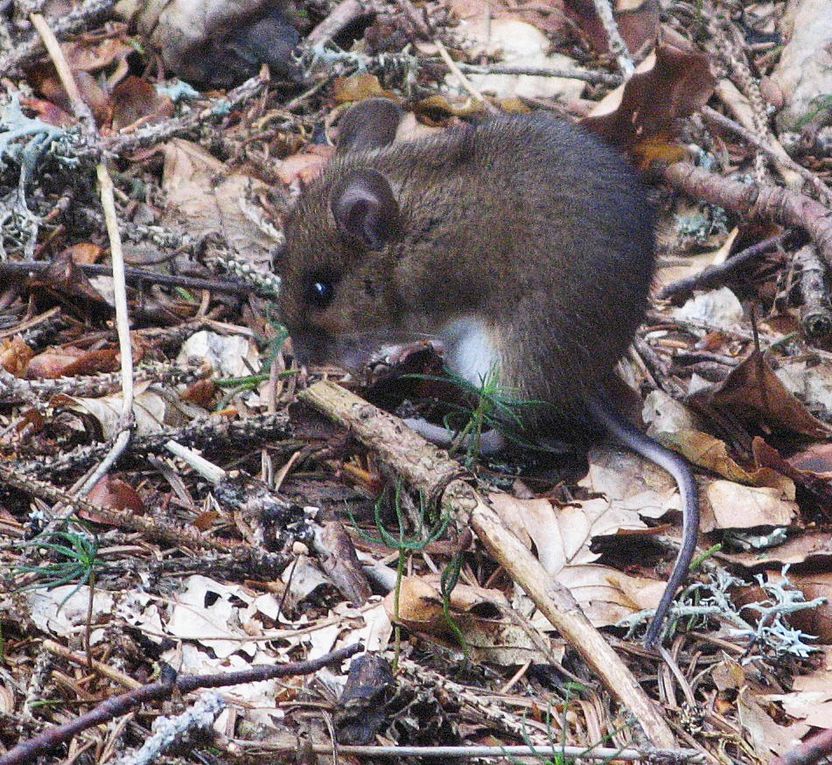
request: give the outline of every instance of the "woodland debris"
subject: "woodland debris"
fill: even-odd
[[[449,511],[465,527],[470,526],[491,554],[526,592],[538,608],[579,653],[616,699],[634,715],[653,744],[657,746],[673,746],[674,736],[662,717],[616,654],[583,614],[569,591],[547,576],[541,565],[514,535],[508,531],[487,501],[464,480],[459,466],[438,449],[404,426],[402,422],[331,382],[319,382],[298,394],[301,399],[345,427],[368,448],[378,453],[379,458],[412,486]]]

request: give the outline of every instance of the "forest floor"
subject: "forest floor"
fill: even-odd
[[[0,763],[179,763],[481,761],[564,763],[591,753],[597,760],[738,763],[817,763],[832,750],[832,560],[832,311],[827,274],[832,256],[832,13],[824,0],[664,2],[587,0],[310,0],[306,4],[205,0],[8,0],[0,3]],[[653,436],[692,462],[702,496],[699,553],[658,651],[640,642],[669,575],[681,536],[678,490],[663,471],[609,442],[555,456],[516,444],[496,459],[458,441],[447,453],[428,445],[399,421],[415,412],[466,434],[481,434],[507,404],[504,390],[464,390],[442,375],[442,358],[428,345],[376,364],[365,380],[334,367],[299,370],[275,307],[283,223],[294,200],[332,157],[342,114],[371,96],[393,99],[404,111],[396,140],[411,140],[495,113],[544,109],[581,124],[628,154],[653,188],[661,210],[658,271],[649,312],[618,372],[631,391],[625,407]]]

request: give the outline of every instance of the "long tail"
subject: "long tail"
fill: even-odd
[[[664,447],[635,427],[600,396],[592,396],[586,401],[588,410],[593,418],[621,443],[668,472],[676,481],[682,498],[683,520],[683,531],[682,544],[665,590],[645,637],[645,645],[652,649],[660,636],[665,618],[676,592],[686,577],[696,549],[699,520],[698,488],[689,464],[683,457]]]

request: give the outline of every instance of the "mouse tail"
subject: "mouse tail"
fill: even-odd
[[[586,407],[593,419],[611,435],[625,446],[667,471],[677,483],[682,499],[683,523],[682,544],[666,587],[646,634],[644,642],[648,648],[654,648],[660,636],[665,618],[675,595],[687,574],[696,549],[699,520],[698,488],[690,466],[685,458],[666,448],[639,430],[601,396],[597,395],[587,398]]]

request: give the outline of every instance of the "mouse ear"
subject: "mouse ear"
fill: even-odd
[[[359,241],[369,250],[378,250],[399,234],[400,216],[399,207],[387,178],[376,170],[368,168],[350,170],[333,186],[330,196],[330,205],[339,233]]]
[[[341,154],[350,151],[379,148],[389,145],[394,140],[403,112],[399,106],[388,98],[370,98],[359,103],[347,111],[338,124],[337,154]]]

